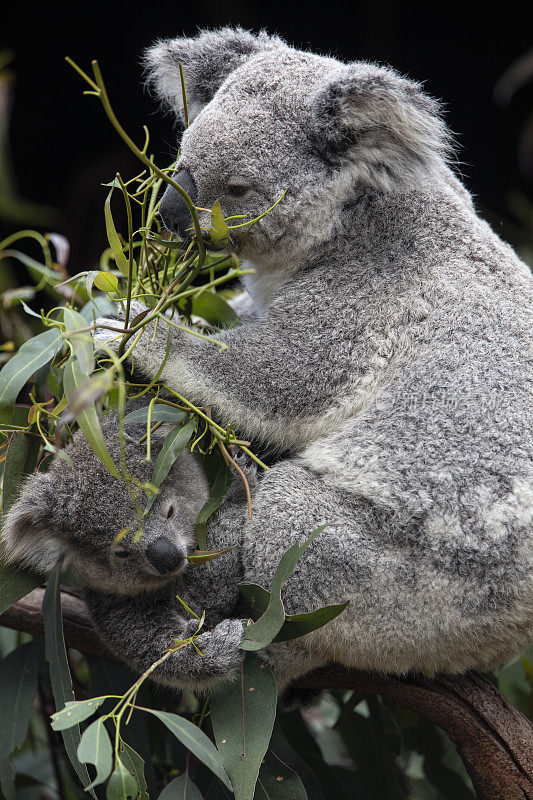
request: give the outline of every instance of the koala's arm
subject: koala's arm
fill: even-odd
[[[100,636],[114,654],[140,672],[144,672],[179,640],[189,639],[198,630],[198,620],[186,620],[179,611],[178,602],[171,592],[162,594],[146,593],[133,596],[119,596],[93,590],[86,589],[84,593],[92,620]],[[210,688],[218,682],[229,679],[241,663],[244,654],[240,647],[243,630],[242,622],[237,619],[225,619],[215,627],[197,636],[194,640],[200,653],[190,644],[174,653],[153,672],[152,677],[158,682],[179,688],[189,688],[199,689]]]
[[[339,385],[347,382],[348,374],[340,365],[347,364],[346,354],[348,326],[341,330],[320,320],[319,307],[287,313],[281,306],[294,307],[295,298],[287,297],[261,319],[247,318],[237,327],[217,333],[213,337],[226,345],[223,351],[214,344],[170,326],[171,345],[169,356],[161,374],[162,380],[189,400],[202,405],[209,405],[224,424],[236,424],[241,433],[284,445],[291,445],[289,422],[294,432],[294,418],[313,423],[320,411],[330,406],[343,391]],[[157,326],[149,325],[135,346],[133,360],[135,370],[149,378],[157,373],[165,357],[168,326],[160,319]],[[97,336],[97,342],[118,346],[119,338],[110,331],[100,330]],[[338,368],[324,368],[326,359],[329,365],[338,364]],[[297,433],[296,440],[301,442],[301,433]],[[100,324],[111,321],[99,320]]]

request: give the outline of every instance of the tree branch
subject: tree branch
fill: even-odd
[[[401,705],[422,715],[445,731],[456,747],[472,780],[478,800],[533,800],[533,729],[531,723],[501,695],[491,683],[478,674],[471,672],[459,676],[441,675],[432,679],[416,676],[401,678],[345,669],[336,664],[315,671],[297,681],[297,686],[309,688],[340,688],[375,693],[394,699]],[[83,599],[65,590],[62,594],[63,621],[66,645],[85,653],[114,659],[92,627]],[[36,589],[0,616],[0,625],[42,637],[44,632],[41,608],[44,589]]]

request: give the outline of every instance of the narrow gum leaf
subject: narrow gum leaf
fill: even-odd
[[[236,800],[249,800],[254,797],[254,791],[261,764],[269,744],[276,714],[277,692],[274,679],[268,666],[253,655],[247,655],[239,678],[223,685],[213,693],[210,702],[211,719],[217,747],[221,754],[224,767],[231,780]]]
[[[21,346],[19,350],[5,365],[0,372],[0,423],[10,423],[12,418],[14,404],[20,391],[28,379],[39,369],[49,362],[63,346],[63,341],[60,329],[55,327],[30,339]]]
[[[121,243],[114,224],[111,208],[111,199],[114,186],[110,191],[105,201],[104,212],[107,235],[114,259],[119,270],[124,276],[128,276],[128,261],[123,251]]]
[[[119,478],[119,473],[111,457],[104,439],[94,404],[81,410],[77,416],[78,424],[96,455],[102,463],[114,477]],[[69,404],[72,403],[77,392],[86,378],[77,360],[70,358],[64,369],[64,385]]]

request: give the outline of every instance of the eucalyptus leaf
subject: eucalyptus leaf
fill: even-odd
[[[209,235],[212,243],[217,246],[220,246],[229,241],[229,230],[221,209],[220,201],[216,200],[213,205],[211,212],[211,227],[209,231]]]
[[[93,283],[99,289],[106,292],[116,292],[118,289],[118,277],[112,273],[100,271],[94,276]]]
[[[78,424],[96,455],[102,463],[113,476],[118,478],[119,474],[106,445],[102,432],[94,403],[80,410],[77,416]],[[77,359],[70,358],[64,369],[64,384],[65,392],[70,404],[74,403],[82,386],[88,381]]]
[[[24,477],[34,472],[37,465],[40,447],[40,441],[35,437],[20,433],[13,433],[9,442],[3,471],[2,484],[2,502],[0,518],[0,527],[10,508],[17,499]]]
[[[265,612],[268,607],[270,597],[270,593],[262,587],[256,584],[250,583],[244,583],[238,585],[241,596],[244,601],[246,606],[246,610],[255,621]]]
[[[113,764],[113,751],[109,735],[105,727],[105,717],[100,717],[89,725],[83,733],[77,751],[77,755],[80,762],[93,764],[96,770],[96,776],[89,786],[85,787],[88,790],[105,781],[109,776],[112,770]]]
[[[268,750],[261,766],[253,800],[307,800],[307,793],[299,776],[276,756]]]
[[[9,608],[16,602],[24,597],[43,582],[42,577],[33,575],[24,571],[19,567],[7,565],[0,560],[0,614]]]
[[[182,427],[172,430],[166,437],[156,460],[152,477],[150,481],[155,487],[159,488],[167,476],[178,457],[187,445],[196,427],[196,422],[192,420]],[[156,495],[152,495],[148,500],[145,512],[147,513],[155,500]]]
[[[219,466],[212,485],[210,489],[209,497],[197,516],[195,523],[195,529],[200,548],[205,549],[206,545],[206,528],[208,520],[218,509],[221,505],[231,482],[231,474],[226,464],[222,461]]]
[[[140,788],[135,777],[119,756],[116,760],[115,768],[112,773],[106,788],[106,796],[107,800],[137,800],[140,793]]]
[[[187,774],[182,774],[170,782],[159,795],[158,800],[203,800],[202,796],[199,790],[191,780]]]
[[[53,730],[57,731],[69,728],[85,720],[97,711],[106,699],[106,697],[96,697],[91,699],[83,701],[70,701],[66,703],[64,708],[52,715],[52,719],[51,726]]]
[[[16,648],[0,662],[0,681],[3,703],[3,723],[0,727],[0,787],[7,800],[15,800],[16,796],[14,781],[14,772],[9,760],[10,756],[14,750],[20,748],[24,742],[28,728],[33,701],[37,687],[37,677],[41,644],[34,641]]]
[[[110,191],[106,199],[104,207],[104,211],[106,230],[108,239],[113,255],[113,257],[119,270],[124,276],[128,276],[128,259],[124,256],[123,248],[116,230],[113,219],[111,208],[111,199],[114,186]]]
[[[277,692],[273,676],[269,666],[249,654],[241,668],[240,678],[216,688],[210,700],[211,721],[218,749],[221,754],[224,767],[231,780],[236,800],[249,800],[253,797],[259,770],[269,744],[276,714]]]
[[[18,351],[4,366],[0,372],[0,423],[10,423],[13,415],[13,407],[20,391],[28,379],[41,367],[50,361],[63,346],[63,341],[60,328],[54,327],[30,339],[22,345]]]
[[[274,639],[273,642],[279,642],[292,640],[305,635],[325,625],[341,614],[350,602],[345,603],[326,606],[310,612],[293,615],[287,615],[284,624]]]
[[[296,543],[284,553],[277,568],[273,578],[268,607],[258,621],[246,628],[241,646],[245,650],[258,650],[272,642],[281,629],[285,620],[285,613],[281,595],[282,585],[293,572],[299,559],[307,548],[324,529],[327,525],[322,525],[313,532],[303,544]]]
[[[133,775],[139,788],[138,800],[149,800],[147,785],[144,774],[144,760],[132,747],[125,742],[122,742],[122,759],[124,764]]]
[[[155,403],[152,409],[151,422],[173,422],[177,424],[184,420],[186,413],[168,405]],[[136,409],[125,416],[124,421],[126,425],[146,425],[148,420],[148,412],[149,406]]]
[[[172,732],[174,736],[219,778],[227,788],[232,789],[223,765],[221,755],[206,734],[190,721],[173,713],[149,709],[145,711],[157,717]]]
[[[235,548],[235,544],[234,546],[216,551],[207,551],[197,550],[187,555],[187,562],[194,565],[201,565],[217,558],[229,552]]]
[[[53,696],[57,710],[61,711],[68,701],[75,701],[63,634],[60,592],[61,570],[61,562],[53,569],[48,578],[42,609],[45,635],[45,655],[48,663]],[[84,787],[90,784],[89,774],[85,765],[81,764],[77,756],[77,751],[80,741],[80,735],[79,724],[62,731],[63,740],[67,754],[74,768]],[[91,789],[91,794],[95,797],[94,793]]]
[[[93,372],[95,365],[93,341],[90,332],[76,333],[74,332],[87,327],[87,323],[85,319],[81,314],[74,310],[69,308],[64,308],[63,320],[65,324],[67,337],[73,349],[73,353],[77,358],[81,368],[87,375]]]
[[[230,305],[218,294],[212,291],[206,290],[191,298],[191,307],[192,313],[204,319],[208,322],[218,327],[228,328],[232,327],[238,323],[239,317]]]

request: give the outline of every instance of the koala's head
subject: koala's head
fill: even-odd
[[[426,95],[419,84],[404,78],[391,69],[364,62],[346,63],[294,49],[276,37],[227,28],[203,33],[194,38],[176,38],[157,43],[145,54],[150,84],[156,93],[179,116],[184,116],[179,64],[183,67],[190,123],[183,135],[176,178],[198,206],[208,208],[219,198],[225,215],[246,214],[250,220],[267,209],[287,190],[286,196],[276,208],[250,231],[242,253],[257,265],[272,268],[303,256],[320,242],[331,238],[342,204],[368,189],[384,192],[420,183],[444,167],[449,140],[436,102]],[[177,191],[168,187],[160,207],[166,226],[181,234],[192,225],[186,207]],[[237,243],[245,230],[233,233]]]
[[[195,545],[194,521],[208,494],[205,476],[196,458],[188,450],[182,453],[160,488],[160,492],[145,519],[141,537],[134,536],[139,530],[139,520],[124,481],[113,477],[95,456],[84,436],[78,432],[66,450],[74,466],[57,457],[47,473],[32,475],[25,484],[18,500],[7,515],[2,532],[2,554],[7,561],[20,563],[45,574],[64,556],[66,566],[73,568],[82,583],[95,588],[130,594],[140,591],[160,588],[184,569],[187,555]],[[145,463],[146,445],[137,443],[145,430],[144,426],[127,426],[126,461],[130,473],[142,482],[149,482],[163,436],[154,436],[151,462]],[[103,422],[102,427],[107,446],[116,464],[120,463],[116,420],[112,418]],[[128,528],[130,532],[117,543],[117,534]],[[138,500],[142,508],[146,502],[146,496],[142,492]]]

